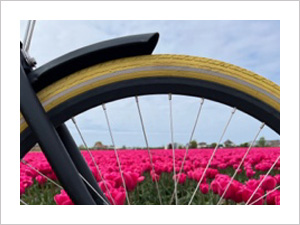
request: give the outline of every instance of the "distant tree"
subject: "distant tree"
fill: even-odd
[[[97,143],[96,141],[94,145],[103,145],[101,141],[97,141]]]
[[[194,149],[197,148],[198,143],[197,142],[196,140],[192,140],[190,143],[189,147],[193,149],[194,147]]]
[[[124,145],[123,144],[122,149],[126,149],[126,146]]]
[[[82,143],[81,145],[77,147],[81,150],[86,150],[86,148]]]
[[[211,148],[215,148],[217,145],[217,143],[213,142],[215,143],[212,143],[208,146]]]
[[[167,149],[173,149],[172,143],[169,143],[167,147]]]
[[[96,141],[98,142],[95,142],[93,149],[103,149],[103,145],[101,141]]]
[[[260,137],[260,139],[258,141],[257,145],[255,146],[260,147],[267,147],[268,146],[266,141],[264,137]]]
[[[249,147],[249,143],[247,142],[241,144],[238,146],[243,147]]]
[[[229,139],[224,142],[224,146],[228,148],[229,147],[233,147],[234,145],[234,143],[230,140]]]

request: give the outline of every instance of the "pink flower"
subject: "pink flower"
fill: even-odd
[[[259,180],[251,179],[250,179],[246,182],[246,186],[250,189],[254,191],[257,187],[259,184]]]
[[[193,170],[192,172],[191,170],[187,172],[187,175],[189,179],[193,179]]]
[[[267,163],[263,162],[258,164],[255,166],[255,168],[256,170],[267,171],[271,168],[272,164],[271,163]]]
[[[275,205],[280,205],[280,195],[276,195],[278,196],[275,196]]]
[[[274,177],[277,181],[277,185],[280,185],[280,174],[275,175]]]
[[[21,183],[23,184],[24,188],[27,188],[33,185],[33,182],[31,177],[23,177],[25,176],[21,177]]]
[[[217,194],[218,192],[218,185],[219,187],[217,180],[213,180],[210,185],[210,187],[214,194]]]
[[[236,202],[237,203],[241,203],[243,200],[243,189],[241,185],[237,190],[232,200]]]
[[[99,173],[99,172],[95,166],[93,166],[89,169],[91,169],[91,171],[95,178],[97,182],[101,181],[101,177]]]
[[[138,183],[142,182],[143,180],[144,182],[145,177],[144,176],[140,176],[138,179]]]
[[[46,183],[47,181],[47,179],[43,176],[39,175],[35,177],[36,181],[41,185]]]
[[[110,182],[105,181],[102,181],[98,182],[98,184],[99,185],[101,190],[104,192],[108,191],[112,189],[112,184],[111,186]]]
[[[153,182],[158,181],[159,181],[160,177],[158,174],[154,173],[151,171],[150,175]]]
[[[64,190],[61,190],[61,193],[54,196],[54,199],[57,205],[74,205],[73,203],[67,194]]]
[[[207,184],[201,184],[200,187],[200,189],[203,194],[207,194],[209,191],[209,185]]]
[[[25,172],[26,175],[31,177],[35,177],[38,173],[32,169],[26,169]]]
[[[242,195],[243,201],[246,203],[250,198],[253,193],[254,189],[253,191],[251,188],[244,186],[244,187]],[[260,187],[257,192],[254,195],[249,203],[250,204],[259,198],[265,193],[263,191]],[[256,205],[262,205],[263,203],[263,199],[261,199],[255,203],[253,204]]]
[[[229,183],[228,179],[227,181],[225,180],[223,180],[219,182],[218,193],[221,197],[222,196],[224,192],[228,185],[228,190],[227,188],[227,190],[224,196],[224,199],[233,199],[234,196],[236,191],[236,185],[233,183],[231,183],[229,187],[228,184],[230,184]]]
[[[180,174],[176,174],[176,180],[177,180],[179,184],[184,184],[186,180],[186,174],[182,173]],[[175,180],[175,176],[173,176],[173,180]]]
[[[201,177],[202,179],[202,181],[201,183],[205,183],[206,181],[207,172],[204,176],[203,176],[203,175],[204,170],[205,169],[202,168],[195,170],[193,174],[193,179],[197,181],[198,182],[200,181]],[[204,177],[203,178],[202,177],[202,176]]]
[[[267,204],[269,205],[273,205],[277,204],[275,202],[275,197],[280,195],[280,191],[279,190],[275,190],[275,191],[267,195],[266,200]],[[268,191],[267,192],[268,194]]]
[[[220,163],[218,166],[219,169],[225,169],[227,166],[228,165],[224,163]]]
[[[255,176],[255,172],[251,169],[247,169],[246,172],[246,176],[249,178],[253,177],[254,174]]]
[[[23,195],[25,193],[25,189],[23,185],[21,183],[20,186],[20,195]]]
[[[48,163],[42,163],[38,166],[37,170],[38,169],[41,173],[46,174],[53,172],[52,169]]]
[[[126,194],[124,190],[125,189],[121,187],[118,189],[112,189],[109,195],[109,192],[105,192],[105,194],[107,198],[110,202],[112,204],[120,205],[124,205],[125,203],[126,198]],[[111,198],[112,195],[113,201]]]
[[[115,203],[118,205],[123,205],[125,204],[126,196],[125,192],[118,192],[116,196],[115,194]]]
[[[208,168],[207,173],[207,177],[211,179],[215,178],[216,175],[220,173],[219,172],[217,169],[214,169]]]
[[[45,175],[48,177],[53,180],[57,180],[57,178],[56,174],[52,171],[51,173]]]
[[[261,188],[264,190],[273,190],[276,186],[277,181],[274,177],[270,176],[267,176],[261,185]],[[262,175],[260,176],[260,180],[261,180],[266,176]]]

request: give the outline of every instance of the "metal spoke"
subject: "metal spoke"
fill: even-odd
[[[276,187],[272,190],[268,192],[264,195],[254,201],[250,204],[248,205],[253,205],[254,204],[268,195],[272,193],[281,187],[280,186],[280,185]]]
[[[26,202],[21,199],[20,198],[20,202],[24,205],[28,205]]]
[[[98,195],[98,198],[99,196],[101,200],[107,205],[109,205],[109,203],[97,192],[94,188],[84,177],[85,176],[82,176],[79,172],[79,175],[90,188]]]
[[[44,177],[59,188],[62,189],[64,188],[58,184],[50,178],[45,175],[38,170],[30,164],[24,160],[22,158],[21,162],[25,165],[26,165],[39,174]],[[99,197],[108,205],[107,201],[100,195],[86,179],[79,173],[79,175],[85,182]]]
[[[105,188],[109,195],[112,200],[113,204],[115,204],[115,202],[107,185],[106,182],[103,177],[100,169],[94,158],[94,157],[90,151],[80,130],[74,117],[72,117],[72,121],[75,126],[76,129],[79,134],[81,139],[84,144],[85,147],[88,152],[89,155],[93,162],[94,166],[95,166],[100,177],[104,184]],[[97,194],[99,194],[98,191]]]
[[[200,105],[198,111],[193,128],[191,134],[190,138],[186,146],[186,149],[182,163],[180,168],[179,175],[180,176],[181,172],[182,174],[183,169],[186,159],[186,158],[188,154],[189,146],[189,142],[190,144],[193,138],[196,127],[199,119],[203,104],[204,104],[204,98],[201,98]],[[173,194],[170,202],[172,202],[175,194],[174,192]],[[176,178],[176,182],[178,185],[179,178],[179,176],[177,180]]]
[[[28,53],[29,49],[31,42],[34,29],[36,21],[37,20],[29,20],[27,26],[25,35],[23,43],[24,43],[24,49],[26,53],[27,51]]]
[[[152,154],[151,154],[149,146],[148,141],[144,124],[140,107],[138,98],[139,97],[135,96],[136,103],[138,111],[141,124],[144,137],[148,153],[153,173],[155,174],[155,170],[154,165],[152,159]],[[155,179],[155,183],[158,194],[158,198],[159,198],[160,205],[162,205],[162,202],[159,189],[158,182],[156,178]]]
[[[220,204],[222,200],[229,188],[234,179],[237,174],[237,173],[242,165],[250,150],[254,144],[258,136],[263,128],[264,128],[265,124],[266,123],[262,123],[259,130],[255,136],[251,144],[246,152],[243,157],[239,165],[236,169],[233,176],[232,176],[230,181],[226,187],[222,195],[217,204],[218,205]]]
[[[279,155],[269,170],[264,176],[262,180],[261,180],[259,184],[250,197],[246,203],[246,205],[248,205],[250,201],[251,201],[253,197],[260,187],[266,178],[270,173],[275,166],[279,159],[280,159],[280,155]]]
[[[169,97],[169,101],[170,117],[170,128],[171,138],[172,148],[173,164],[174,181],[174,187],[175,197],[175,201],[176,205],[178,204],[177,187],[176,176],[175,159],[175,153],[173,131],[173,123],[172,106],[172,95],[170,92]]]
[[[45,175],[38,170],[23,159],[20,161],[25,165],[26,165],[30,168],[36,172],[40,175],[42,176],[52,183],[58,187],[58,188],[63,189],[63,187],[55,182],[55,181]]]
[[[200,185],[205,175],[207,170],[210,165],[213,158],[220,144],[227,129],[235,112],[236,112],[236,107],[234,107],[232,111],[229,119],[227,123],[219,140],[218,143],[215,148],[211,156],[203,173],[198,183],[196,188],[195,189],[193,194],[188,204],[189,205],[191,204]]]
[[[121,177],[124,189],[125,189],[126,198],[129,205],[130,205],[130,203],[127,191],[125,180],[123,176],[123,172],[121,166],[118,153],[116,147],[112,133],[112,132],[108,116],[106,109],[106,107],[104,103],[102,106],[105,116],[109,131],[111,139],[113,145],[114,151],[117,161],[118,164]]]

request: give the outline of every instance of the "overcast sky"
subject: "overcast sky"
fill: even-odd
[[[279,85],[280,81],[280,21],[161,21],[37,21],[35,30],[30,50],[30,54],[35,57],[39,66],[63,54],[81,47],[101,41],[117,37],[141,33],[160,32],[160,38],[154,54],[181,54],[213,58],[240,66],[266,77]],[[134,99],[130,98],[106,104],[112,128],[113,135],[117,146],[145,146],[137,110]],[[150,146],[156,146],[164,145],[170,142],[169,113],[168,97],[164,95],[139,97]],[[232,109],[217,102],[205,101],[195,134],[195,138],[198,142],[203,141],[210,143],[218,141]],[[176,143],[188,143],[199,105],[199,99],[192,97],[174,96],[173,100],[174,122],[174,137]],[[79,126],[89,146],[93,146],[96,141],[101,141],[109,146],[111,142],[102,108],[97,107],[76,117]],[[260,122],[243,113],[238,111],[234,116],[230,125],[222,141],[229,139],[236,143],[251,141],[259,129]],[[279,139],[278,135],[266,127],[260,134],[267,139]],[[74,128],[73,124],[68,121],[67,124],[77,143],[82,144]],[[21,21],[20,31],[20,38],[23,39],[26,21]]]

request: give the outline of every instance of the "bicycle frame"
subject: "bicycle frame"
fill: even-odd
[[[98,204],[105,204],[101,197],[108,202],[98,185],[69,132],[66,126],[63,124],[56,128],[48,117],[36,94],[38,91],[56,81],[74,72],[85,68],[95,64],[124,57],[143,55],[151,54],[156,46],[159,36],[157,32],[152,34],[147,34],[124,37],[103,42],[88,46],[67,54],[54,60],[35,70],[32,67],[28,62],[22,44],[20,54],[20,94],[21,110],[22,114],[39,143],[46,157],[63,186],[75,204],[87,204],[91,205]],[[22,159],[28,150],[29,142],[28,146],[20,146],[20,158]],[[89,186],[82,181],[80,175],[84,176],[92,187]]]

